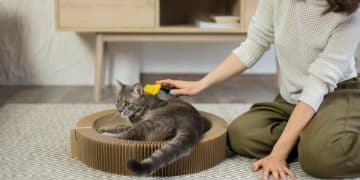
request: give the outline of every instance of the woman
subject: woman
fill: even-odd
[[[263,168],[263,179],[267,178],[271,174],[274,179],[285,179],[286,174],[295,180],[294,174],[287,167],[287,160],[291,160],[298,155],[298,159],[303,169],[308,173],[314,176],[324,178],[339,178],[360,176],[360,81],[356,73],[354,54],[360,38],[360,11],[357,11],[359,4],[359,0],[260,0],[256,13],[251,22],[247,39],[216,68],[202,79],[198,81],[162,80],[157,83],[168,84],[178,88],[171,93],[177,95],[196,95],[210,86],[228,79],[250,67],[256,62],[269,47],[271,43],[275,43],[279,72],[280,94],[273,102],[255,104],[250,110],[233,121],[228,128],[228,135],[229,145],[233,151],[241,155],[260,159],[253,164],[253,171]]]

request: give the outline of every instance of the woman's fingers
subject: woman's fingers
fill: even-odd
[[[271,173],[274,180],[279,180],[279,174],[278,169],[271,169]]]
[[[278,161],[269,156],[261,159],[257,161],[253,164],[252,168],[254,172],[260,169],[261,168],[263,169],[262,178],[260,178],[265,180],[269,179],[271,175],[272,177],[272,179],[277,180],[281,179],[282,180],[286,180],[287,176],[286,178],[287,174],[292,180],[296,180],[296,178],[294,174],[287,168],[286,163],[285,161]]]
[[[282,180],[286,180],[286,176],[285,171],[283,168],[280,168],[279,171],[280,177]]]
[[[256,171],[261,168],[263,169],[262,178],[260,178],[265,180],[269,179],[271,175],[272,177],[272,179],[277,180],[281,179],[282,180],[286,180],[287,176],[286,178],[287,174],[291,179],[292,180],[296,180],[296,178],[294,174],[290,171],[286,165],[286,162],[281,160],[277,160],[276,158],[269,156],[256,161],[253,165],[253,171]]]
[[[170,91],[170,94],[173,95],[192,95],[191,92],[188,88],[184,88],[186,89],[174,89]]]
[[[291,179],[292,180],[296,180],[296,176],[286,167],[285,166],[284,170],[286,173]]]
[[[175,80],[168,79],[164,80],[156,81],[156,83],[159,83],[165,85],[169,85],[177,89],[190,88],[195,86],[196,85],[195,81],[193,82],[194,81],[189,81]]]
[[[165,79],[167,80],[162,80],[156,81],[156,83],[165,84],[175,86],[176,82],[175,84],[175,81],[170,79]]]
[[[252,169],[253,171],[254,172],[255,172],[259,169],[259,165],[258,164],[254,164]]]
[[[263,161],[260,160],[256,161],[253,165],[253,170],[254,172],[258,170],[262,167],[262,162]]]
[[[265,169],[263,173],[262,179],[264,180],[268,180],[271,173],[272,179],[277,180],[279,180],[280,177],[282,180],[286,180],[286,176],[285,172],[287,172],[283,169],[279,168],[278,169],[274,168],[275,169]],[[289,176],[291,177],[290,174]]]
[[[264,169],[263,176],[262,175],[262,180],[268,180],[269,174],[269,169]]]

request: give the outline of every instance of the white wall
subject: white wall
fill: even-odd
[[[68,32],[55,32],[53,0],[0,0],[0,84],[5,85],[9,84],[34,85],[88,85],[93,84],[94,70],[94,45],[95,41],[94,34],[79,34]],[[110,44],[108,49],[110,53],[107,68],[107,82],[114,82],[114,79],[118,79],[128,83],[139,81],[137,74],[141,72],[150,73],[205,73],[213,68],[229,53],[240,43],[222,43],[214,44],[192,43],[133,43],[131,44]],[[274,56],[273,51],[271,51],[253,68],[248,73],[275,73]]]
[[[224,58],[228,56],[231,51],[237,47],[240,43],[146,43],[143,45],[142,60],[143,58],[141,72],[151,73],[162,72],[185,73],[183,72],[192,73],[204,73],[208,72],[218,65]],[[260,61],[253,67],[246,73],[275,73],[276,70],[274,54],[274,50],[272,49],[267,53],[266,53]]]

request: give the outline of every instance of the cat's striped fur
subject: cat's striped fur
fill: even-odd
[[[128,169],[138,176],[146,176],[150,175],[162,167],[172,163],[181,157],[189,155],[196,144],[199,140],[204,130],[204,119],[196,109],[188,103],[177,98],[170,98],[170,100],[163,100],[143,92],[143,88],[139,83],[132,86],[125,85],[119,82],[118,98],[117,99],[116,106],[121,117],[127,119],[132,125],[131,127],[125,128],[116,127],[123,130],[120,132],[116,132],[116,128],[110,129],[100,129],[99,132],[111,132],[117,138],[133,140],[165,140],[170,139],[169,143],[165,145],[160,149],[156,150],[150,157],[140,162],[133,160],[127,161]]]

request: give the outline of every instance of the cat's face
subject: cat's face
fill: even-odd
[[[135,123],[140,120],[137,117],[138,113],[142,112],[142,111],[145,107],[146,102],[144,98],[141,97],[144,95],[143,88],[140,84],[135,84],[131,86],[126,85],[120,82],[118,82],[117,97],[117,99],[115,103],[116,105],[117,110],[120,116],[125,119],[131,123]]]

